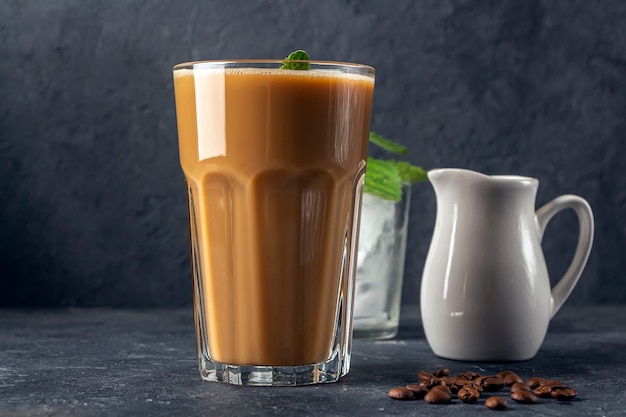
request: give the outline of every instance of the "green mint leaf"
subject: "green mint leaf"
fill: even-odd
[[[395,163],[396,165],[402,182],[411,183],[427,181],[428,179],[427,172],[423,169],[421,167],[413,165],[408,162],[400,161]]]
[[[296,50],[288,55],[285,59],[280,69],[301,70],[310,70],[310,63],[301,61],[309,61],[309,55],[303,50]],[[292,62],[294,61],[300,61],[298,62]]]
[[[368,157],[367,162],[367,167],[364,186],[364,192],[368,193],[387,200],[398,201],[402,198],[402,183],[410,183],[428,181],[427,172],[419,166],[413,165],[406,161],[384,160]],[[381,136],[371,131],[369,138],[371,142],[390,152],[405,154],[408,152],[407,148]]]
[[[370,132],[369,137],[370,142],[371,142],[385,150],[393,153],[402,154],[408,154],[408,149],[404,146],[396,143],[374,132]]]
[[[401,181],[397,165],[394,161],[382,160],[371,157],[367,157],[367,166],[364,184],[364,192],[368,193],[387,200],[400,201],[402,196]]]

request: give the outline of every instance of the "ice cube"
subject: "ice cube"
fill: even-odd
[[[366,257],[373,253],[378,245],[378,242],[384,231],[388,231],[393,227],[395,216],[395,206],[396,202],[384,199],[365,193],[363,196],[362,205],[357,265],[360,266]]]

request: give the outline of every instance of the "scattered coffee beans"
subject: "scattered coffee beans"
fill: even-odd
[[[389,397],[396,400],[417,400],[422,399],[429,404],[449,404],[455,396],[464,403],[470,404],[478,402],[482,392],[496,392],[507,386],[510,392],[510,398],[520,404],[537,404],[539,398],[553,398],[559,401],[570,401],[577,397],[577,391],[559,380],[534,377],[527,379],[525,383],[517,373],[507,370],[499,372],[495,375],[481,375],[472,371],[450,376],[450,369],[443,368],[433,372],[419,371],[417,377],[420,382],[400,387],[392,388],[388,393]],[[500,396],[492,396],[483,401],[486,407],[496,410],[503,410],[509,407],[506,399]]]
[[[507,408],[508,404],[506,400],[502,397],[496,396],[495,396],[488,398],[485,402],[485,406],[491,409],[496,410],[503,410]]]

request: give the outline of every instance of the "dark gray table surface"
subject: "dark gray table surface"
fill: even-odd
[[[470,416],[497,413],[484,407],[483,400],[473,406],[456,401],[449,405],[431,405],[421,401],[402,402],[389,399],[386,394],[390,388],[416,381],[417,371],[448,367],[453,374],[469,370],[490,374],[505,369],[512,369],[524,377],[537,376],[559,378],[580,391],[576,401],[564,403],[546,399],[535,405],[511,404],[505,415],[534,416],[626,416],[626,306],[567,306],[554,317],[545,341],[538,355],[530,361],[511,363],[478,363],[451,361],[438,358],[430,351],[416,313],[404,318],[398,338],[387,341],[354,340],[351,372],[338,383],[292,388],[238,387],[201,381],[197,368],[191,308],[183,310],[110,310],[104,309],[34,310],[0,310],[0,416],[210,416],[233,415],[295,415],[330,416],[381,415],[430,416],[459,415]]]

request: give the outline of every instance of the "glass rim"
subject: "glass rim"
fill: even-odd
[[[184,62],[174,65],[173,71],[181,70],[185,69],[190,70],[196,69],[196,66],[211,68],[244,68],[248,66],[252,68],[271,68],[275,65],[277,70],[284,62],[296,63],[307,63],[318,68],[311,69],[319,69],[344,68],[349,69],[366,74],[375,75],[375,68],[369,65],[357,63],[338,61],[310,60],[263,59],[227,59],[225,60],[201,60]]]

